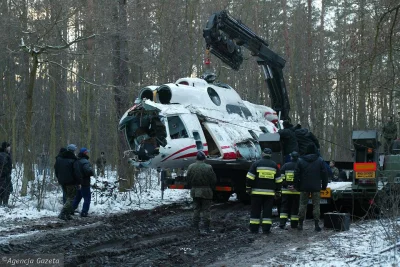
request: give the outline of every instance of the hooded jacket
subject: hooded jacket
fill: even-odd
[[[325,190],[327,186],[327,182],[328,182],[326,169],[324,161],[316,154],[309,154],[302,156],[299,160],[294,174],[295,178],[295,187],[298,191],[305,192],[318,192],[321,190]]]
[[[78,154],[78,158],[80,169],[80,171],[82,175],[82,186],[89,187],[90,185],[90,177],[95,175],[91,165],[89,161],[89,157],[85,154],[84,153],[80,153]]]
[[[283,153],[284,155],[288,155],[292,152],[294,151],[298,152],[299,150],[298,143],[293,127],[287,127],[287,128],[279,130],[278,132],[280,135],[281,140],[283,145]]]
[[[80,169],[79,163],[74,153],[70,151],[65,151],[60,155],[56,157],[56,162],[54,167],[55,169],[55,174],[58,180],[59,184],[64,185],[81,185],[82,175]]]
[[[308,145],[313,144],[314,144],[316,149],[319,149],[320,147],[319,141],[317,139],[312,133],[313,132],[307,131],[309,130],[305,128],[295,129],[295,135],[297,139],[299,151],[298,151],[300,155],[304,155],[306,153],[307,147]]]

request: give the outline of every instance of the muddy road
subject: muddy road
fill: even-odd
[[[301,233],[295,229],[281,230],[278,226],[278,217],[274,218],[272,233],[268,235],[261,234],[256,235],[248,233],[249,207],[235,201],[222,204],[213,204],[212,209],[212,233],[208,234],[196,235],[191,226],[192,211],[190,203],[184,203],[162,206],[152,210],[137,211],[105,217],[92,217],[82,218],[74,215],[74,220],[66,222],[53,218],[42,218],[36,221],[32,221],[10,230],[0,232],[0,253],[13,254],[27,253],[32,254],[52,254],[63,253],[65,266],[250,266],[254,264],[262,264],[266,266],[279,266],[280,262],[290,262],[290,256],[281,252],[293,249],[301,249],[307,242],[325,240],[333,231],[314,232],[312,222],[307,221],[304,229]]]

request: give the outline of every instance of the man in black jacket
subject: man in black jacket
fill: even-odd
[[[299,127],[300,125],[299,124],[297,128],[295,131],[295,135],[297,139],[298,145],[298,151],[300,155],[304,155],[309,144],[314,144],[316,149],[319,150],[320,149],[320,145],[318,140],[312,132],[305,128],[301,128]],[[317,152],[318,155],[318,150]]]
[[[80,189],[81,183],[81,175],[79,163],[74,153],[77,147],[73,144],[67,145],[67,151],[66,151],[56,159],[55,167],[55,174],[57,178],[59,183],[64,189],[66,197],[65,203],[58,217],[63,220],[69,220],[73,218],[69,215],[73,212],[72,206],[72,202],[76,195],[77,189]]]
[[[315,231],[321,231],[321,228],[319,227],[320,209],[320,189],[325,190],[327,186],[327,175],[324,161],[318,156],[314,144],[309,144],[307,147],[306,154],[299,159],[295,173],[295,188],[302,193],[300,193],[299,222],[298,229],[301,230],[303,229],[303,222],[306,215],[309,193],[312,197],[313,210],[313,214],[315,223]]]
[[[78,159],[80,167],[80,171],[82,175],[82,180],[81,189],[77,191],[77,193],[73,202],[73,210],[77,209],[78,205],[83,197],[84,201],[81,213],[81,217],[87,217],[90,206],[91,199],[90,182],[91,176],[94,176],[94,172],[91,165],[89,161],[89,155],[88,157],[89,150],[84,147],[79,150]]]
[[[11,193],[13,190],[11,178],[12,170],[12,161],[10,153],[11,153],[11,147],[10,143],[6,142],[3,142],[0,149],[0,206],[8,206],[9,197]]]
[[[262,154],[263,158],[253,163],[247,174],[246,187],[246,191],[251,194],[251,205],[250,224],[249,228],[252,233],[258,233],[260,225],[264,234],[269,234],[272,223],[272,209],[275,195],[280,193],[282,180],[278,166],[271,158],[272,154],[272,150],[268,148],[265,148]]]
[[[63,205],[65,204],[66,200],[66,195],[65,186],[63,185],[61,185],[63,195],[62,199],[63,201]],[[61,148],[60,149],[58,155],[56,157],[56,161],[57,163],[57,158],[62,157],[62,154],[67,151],[67,149],[63,147]],[[58,181],[57,173],[55,173],[57,180]],[[55,166],[54,167],[55,169]]]
[[[294,151],[298,152],[299,149],[297,139],[294,130],[293,125],[289,123],[291,122],[285,121],[284,120],[283,125],[284,129],[281,129],[277,132],[280,134],[280,138],[283,146],[283,154],[285,159],[285,163],[290,161],[290,153]]]

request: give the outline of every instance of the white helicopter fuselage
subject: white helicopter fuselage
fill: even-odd
[[[130,150],[134,154],[130,161],[134,166],[141,167],[164,168],[184,168],[196,161],[197,151],[203,151],[207,156],[208,160],[232,162],[239,160],[254,160],[261,157],[261,149],[257,141],[259,135],[264,132],[275,133],[277,129],[274,123],[279,121],[275,111],[268,107],[254,104],[242,100],[235,90],[229,86],[222,84],[211,84],[202,79],[196,78],[183,78],[173,83],[157,86],[148,86],[141,90],[136,104],[125,113],[120,121],[119,129],[124,131]]]

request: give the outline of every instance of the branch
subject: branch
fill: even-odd
[[[95,37],[97,35],[95,34],[85,37],[79,37],[76,39],[70,42],[60,46],[54,46],[46,45],[42,47],[45,49],[60,50],[68,48],[72,45],[78,42],[90,39]]]
[[[69,72],[73,74],[83,81],[85,83],[93,86],[102,87],[106,86],[109,87],[117,87],[119,86],[111,85],[97,84],[89,81],[84,78],[74,71],[56,62],[52,61],[43,61],[52,64],[54,64]],[[43,63],[42,61],[41,63]]]
[[[383,253],[392,249],[400,246],[400,242],[397,243],[384,249],[379,252],[379,253]]]
[[[46,51],[47,50],[62,50],[68,48],[72,45],[78,42],[90,39],[95,37],[97,35],[95,34],[85,37],[79,37],[72,41],[63,45],[56,46],[46,45],[41,46],[39,45],[31,45],[29,46],[25,45],[23,38],[21,38],[21,44],[19,45],[20,49],[21,49],[26,52],[32,54],[40,54]]]

